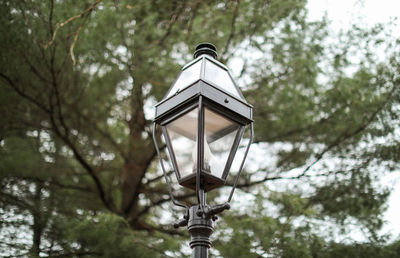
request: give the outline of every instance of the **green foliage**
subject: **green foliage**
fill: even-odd
[[[164,243],[163,249],[158,250],[159,242],[165,242],[165,240],[161,238],[156,238],[156,241],[150,236],[143,232],[132,231],[123,218],[113,215],[104,214],[99,216],[91,217],[87,218],[83,221],[74,221],[66,228],[69,240],[82,248],[78,251],[88,253],[88,256],[113,257],[163,257],[163,250],[168,250],[173,251],[176,247]]]
[[[362,244],[348,245],[344,244],[332,243],[328,244],[323,252],[318,252],[318,250],[315,250],[314,257],[325,257],[329,258],[338,257],[355,257],[359,258],[363,257],[367,258],[371,257],[397,257],[400,255],[399,242],[397,241],[387,246],[383,246],[374,244]]]
[[[217,225],[220,229],[215,242],[214,240],[215,247],[223,257],[263,257],[267,256],[278,257],[315,257],[319,258],[338,257],[397,257],[399,254],[399,240],[387,245],[383,245],[378,242],[345,244],[327,240],[313,232],[312,227],[313,221],[306,219],[312,217],[308,214],[295,224],[299,224],[302,226],[294,226],[292,221],[283,221],[281,217],[275,218],[263,215],[262,207],[248,208],[246,214],[231,214],[224,217],[224,222]],[[295,196],[291,202],[298,207],[298,198]],[[284,196],[282,202],[288,202],[288,196]]]

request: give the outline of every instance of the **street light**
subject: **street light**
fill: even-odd
[[[226,66],[216,60],[217,56],[215,45],[203,43],[197,46],[194,55],[195,59],[183,67],[182,71],[161,102],[156,105],[155,116],[155,123],[153,129],[153,138],[172,202],[186,209],[186,213],[183,219],[174,224],[176,228],[187,225],[191,238],[190,246],[194,249],[194,257],[208,257],[208,249],[211,245],[210,236],[213,231],[213,223],[216,219],[216,214],[230,208],[230,203],[253,137],[252,106],[246,102],[241,92],[235,83]],[[206,193],[225,184],[234,158],[245,129],[246,125],[250,125],[251,131],[250,139],[233,186],[226,202],[212,207],[206,204]],[[173,168],[179,184],[184,187],[195,190],[198,204],[190,207],[176,200],[172,193],[170,182],[165,169],[156,138],[156,125],[161,127],[162,132]]]

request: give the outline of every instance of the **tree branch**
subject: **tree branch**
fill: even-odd
[[[94,170],[78,151],[75,145],[71,142],[69,138],[61,133],[58,128],[55,122],[53,117],[51,115],[51,122],[53,126],[53,128],[57,136],[59,136],[64,142],[72,151],[76,159],[83,167],[89,174],[92,179],[94,182],[98,192],[101,200],[106,207],[108,209],[113,212],[117,211],[113,204],[107,197],[105,193],[104,188],[99,178],[96,174]]]
[[[151,225],[143,221],[135,220],[129,223],[133,228],[138,229],[145,230],[151,233],[152,232],[157,231],[163,233],[165,233],[171,235],[185,236],[185,234],[180,231],[173,229],[172,230],[172,225],[170,226],[168,225],[166,229],[165,225],[163,226],[157,226]]]
[[[57,24],[57,25],[52,35],[52,39],[47,43],[42,47],[46,49],[54,43],[58,30],[60,29],[69,23],[73,21],[91,13],[94,9],[101,1],[102,0],[95,0],[97,1],[93,4],[82,13],[74,16],[61,23]]]
[[[48,108],[39,102],[38,101],[22,91],[23,90],[19,89],[15,82],[10,79],[7,75],[0,73],[0,77],[1,77],[7,82],[9,86],[11,86],[16,93],[27,100],[35,105],[47,113],[51,113],[50,112],[49,108]]]
[[[96,122],[95,122],[89,117],[83,114],[79,113],[80,116],[84,117],[86,121],[87,121],[92,125],[94,130],[101,134],[114,148],[126,161],[127,158],[127,154],[121,148],[121,147],[114,139],[110,134],[99,127]]]
[[[0,200],[3,199],[3,200],[6,199],[10,200],[14,203],[13,204],[19,207],[27,209],[31,211],[34,209],[33,205],[26,202],[27,201],[22,200],[15,196],[8,193],[6,193],[3,191],[2,190],[0,196]]]
[[[150,209],[160,205],[166,202],[172,201],[171,200],[171,198],[169,196],[168,198],[160,199],[156,201],[151,203],[151,205],[149,205],[142,209],[139,213],[138,217],[139,217],[147,213]],[[183,200],[191,197],[195,197],[196,196],[195,192],[191,192],[179,196],[175,196],[173,197],[177,200]],[[165,193],[166,195],[169,193]]]
[[[320,152],[315,156],[315,160],[306,167],[301,173],[296,176],[290,177],[276,176],[278,177],[266,177],[260,180],[243,184],[238,184],[237,188],[238,187],[248,187],[272,180],[287,179],[299,179],[306,176],[307,172],[316,164],[321,160],[326,153],[338,146],[345,141],[355,136],[363,131],[373,122],[376,117],[383,109],[389,102],[397,86],[393,86],[391,90],[388,92],[388,96],[386,98],[382,103],[371,115],[367,117],[366,122],[362,124],[352,132],[349,132],[346,130],[335,139],[332,143],[327,146]]]
[[[241,0],[236,0],[236,5],[233,14],[231,24],[230,33],[223,51],[222,54],[223,55],[225,55],[228,51],[230,45],[235,35],[236,26],[236,22],[238,14],[240,3]]]
[[[80,32],[83,27],[83,26],[87,20],[89,16],[90,12],[86,14],[84,19],[83,21],[78,28],[78,29],[75,33],[73,41],[70,47],[69,52],[74,66],[76,63],[76,62],[73,50],[76,43],[78,39]]]
[[[180,3],[181,3],[181,7],[179,8],[177,13],[174,13],[171,17],[171,19],[168,24],[168,28],[167,31],[161,39],[159,43],[160,46],[164,46],[165,41],[171,33],[173,27],[178,20],[186,6],[187,1],[177,2]]]
[[[187,32],[186,41],[188,41],[190,37],[192,31],[193,23],[194,20],[197,15],[197,13],[201,3],[201,0],[197,0],[194,4],[194,7],[192,9],[192,16],[190,18],[188,27]]]

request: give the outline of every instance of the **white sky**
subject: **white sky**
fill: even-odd
[[[327,18],[331,21],[331,27],[334,31],[345,30],[349,28],[351,24],[355,23],[364,25],[366,27],[370,27],[377,23],[387,23],[391,21],[394,21],[396,25],[392,33],[395,36],[400,37],[400,28],[399,24],[400,16],[400,0],[309,0],[308,3],[309,16],[311,20],[322,18],[326,13]],[[385,214],[385,218],[389,223],[384,228],[382,233],[386,233],[391,232],[395,238],[400,234],[400,207],[398,203],[400,199],[400,170],[382,179],[382,184],[389,187],[395,187],[390,197],[388,210]]]
[[[360,22],[367,25],[373,25],[380,22],[388,22],[392,19],[398,19],[400,16],[400,0],[309,0],[308,5],[309,15],[310,19],[320,19],[326,11],[328,17],[332,22],[333,29],[347,28],[351,23]],[[400,29],[395,32],[398,36],[400,33]]]

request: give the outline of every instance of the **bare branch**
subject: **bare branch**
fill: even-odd
[[[73,21],[91,13],[94,9],[101,1],[102,0],[95,0],[97,1],[93,4],[87,9],[82,13],[74,16],[61,23],[57,24],[57,25],[53,33],[52,38],[47,44],[43,45],[43,48],[47,48],[53,44],[55,40],[58,30],[60,29],[69,23]]]
[[[165,40],[167,39],[171,32],[173,27],[185,8],[186,4],[186,2],[184,1],[182,2],[177,2],[182,4],[181,5],[181,6],[176,13],[174,12],[168,24],[168,27],[166,32],[159,42],[160,47],[161,46],[164,46]]]
[[[222,55],[224,55],[228,52],[230,44],[231,44],[233,37],[234,39],[236,27],[236,22],[238,14],[240,3],[241,0],[236,0],[236,5],[233,14],[232,18],[231,25],[230,33],[228,38],[223,52]]]
[[[192,30],[194,20],[197,15],[197,13],[201,3],[201,0],[197,0],[194,4],[194,7],[192,9],[192,15],[190,19],[187,31],[186,41],[188,41],[190,37]]]
[[[89,12],[85,17],[85,18],[78,28],[78,29],[75,33],[74,39],[70,47],[69,51],[72,61],[75,66],[76,62],[73,50],[75,45],[77,41],[81,30],[86,21],[89,16],[88,17]]]
[[[163,177],[164,179],[164,175],[163,174],[156,177],[151,179],[147,179],[147,180],[146,184],[150,184],[157,181],[162,179]],[[170,171],[169,171],[165,174],[168,176],[170,176],[174,171],[172,170]]]

